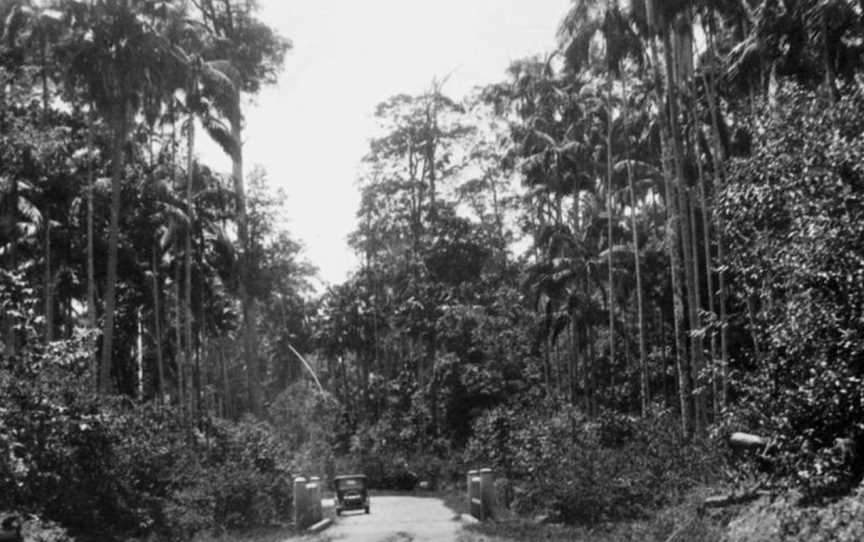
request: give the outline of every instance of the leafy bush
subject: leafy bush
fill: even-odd
[[[744,416],[759,420],[751,429],[775,437],[780,460],[775,474],[795,477],[810,487],[853,486],[864,473],[864,301],[864,117],[860,114],[864,101],[859,85],[835,104],[788,84],[778,100],[785,106],[768,110],[758,122],[764,129],[751,156],[735,161],[718,200],[729,255],[727,265],[740,306],[748,308],[748,326],[753,343],[749,360],[753,369],[736,386]],[[834,452],[838,439],[849,439],[854,451],[839,459]]]
[[[189,453],[175,465],[169,508],[165,518],[165,531],[189,535],[204,528],[219,530],[266,526],[286,520],[290,515],[292,500],[292,478],[289,467],[291,454],[269,423],[249,417],[237,423],[220,420],[210,420],[201,432],[197,432],[193,453]]]
[[[332,396],[317,389],[311,388],[303,382],[296,382],[278,395],[269,408],[269,415],[280,441],[292,451],[291,470],[299,475],[323,477],[329,479],[336,474],[334,451],[334,441],[345,430],[340,426],[342,409]]]
[[[864,539],[864,522],[861,518],[864,513],[864,495],[859,489],[857,493],[832,502],[822,503],[818,506],[805,506],[800,494],[792,492],[773,499],[762,499],[746,507],[729,525],[727,540],[746,542],[772,542],[776,540],[787,542],[815,542],[856,541]]]
[[[410,423],[404,419],[388,413],[374,424],[361,426],[353,436],[350,451],[340,462],[344,469],[365,473],[374,488],[398,490],[413,490],[420,481],[425,481],[435,487],[446,487],[463,478],[465,472],[460,456],[445,437],[432,438],[424,426],[427,422]]]
[[[157,532],[161,539],[187,539],[200,530],[268,525],[289,518],[291,506],[290,455],[269,424],[249,419],[236,423],[219,420],[201,420],[198,428],[190,426],[173,409],[134,404],[127,399],[100,396],[88,391],[86,337],[55,343],[48,346],[33,344],[0,366],[0,509],[39,514],[72,530],[106,539]]]
[[[538,510],[551,510],[565,521],[589,523],[639,515],[643,512],[676,500],[692,485],[709,480],[717,471],[716,458],[701,447],[688,443],[681,437],[674,416],[664,415],[637,421],[626,416],[608,413],[595,420],[590,420],[573,407],[559,407],[551,404],[533,408],[500,407],[489,412],[475,423],[475,434],[466,451],[466,460],[473,467],[491,467],[512,482],[510,502],[502,503],[523,513]]]

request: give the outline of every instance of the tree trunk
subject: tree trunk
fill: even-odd
[[[225,349],[220,347],[218,350],[219,354],[222,390],[222,415],[227,418],[231,416],[231,401],[227,362],[228,357],[225,354]]]
[[[45,206],[44,221],[45,235],[44,239],[45,261],[44,277],[45,327],[45,337],[47,341],[54,341],[54,306],[51,261],[51,220],[49,202],[46,201]],[[49,122],[48,116],[49,106],[49,96],[47,66],[47,42],[43,34],[42,39],[42,72],[41,76],[42,88],[42,104],[41,119],[43,129],[47,131]]]
[[[185,416],[186,407],[185,380],[185,367],[182,326],[183,307],[181,301],[180,287],[181,277],[179,266],[176,269],[173,285],[175,316],[174,326],[176,347],[175,352],[176,383],[177,391],[177,404],[182,416]]]
[[[139,402],[143,402],[144,388],[143,348],[143,330],[140,306],[136,311],[136,374],[137,378],[136,395]]]
[[[207,316],[205,299],[206,295],[204,280],[199,280],[198,287],[200,320],[197,326],[197,343],[195,367],[196,376],[195,385],[196,396],[200,402],[203,398],[207,409],[206,399],[207,389],[213,389],[208,387],[213,380],[212,376],[213,370],[212,362],[205,370],[207,378],[202,387],[202,357],[206,356],[206,360],[212,359],[209,354],[210,348],[210,343],[207,337]],[[205,242],[203,232],[200,227],[198,229],[197,262],[199,269],[203,269],[203,256],[205,252]],[[211,408],[208,412],[212,412],[212,403]],[[210,393],[212,398],[213,392]]]
[[[726,292],[725,275],[722,268],[725,256],[722,235],[723,228],[720,216],[715,214],[717,237],[717,260],[721,266],[718,272],[720,335],[720,353],[721,365],[720,404],[726,406],[728,391],[728,367],[729,363],[728,350],[728,336],[726,306]],[[716,81],[713,75],[709,78],[703,70],[703,76],[711,119],[712,149],[711,153],[715,176],[715,189],[724,178],[724,166],[725,158],[720,133],[720,119],[718,97],[716,89]],[[718,59],[714,41],[714,28],[713,19],[710,19],[709,29],[706,33],[708,46],[713,59]]]
[[[96,290],[95,275],[94,248],[94,173],[93,156],[91,156],[88,163],[87,206],[87,249],[86,247],[88,323],[90,333],[88,339],[88,346],[91,353],[91,374],[94,389],[99,389],[99,374],[95,332],[97,325]],[[88,148],[91,153],[95,153],[94,116],[95,112],[92,106],[88,115]]]
[[[47,202],[46,204],[44,222],[44,285],[45,337],[47,341],[54,341],[54,299],[52,283],[51,242],[51,218]]]
[[[152,282],[153,296],[154,316],[155,348],[157,364],[158,388],[159,397],[158,402],[159,405],[164,404],[165,392],[165,384],[164,365],[162,347],[161,311],[160,308],[160,290],[158,270],[157,249],[154,245],[152,260]]]
[[[656,89],[655,99],[658,108],[661,131],[662,157],[664,177],[665,199],[667,216],[666,237],[666,246],[669,254],[671,278],[673,294],[673,317],[676,352],[676,363],[678,375],[678,393],[680,402],[682,430],[685,435],[690,435],[692,431],[692,413],[690,391],[689,361],[686,356],[686,341],[684,337],[684,311],[683,304],[684,294],[681,282],[681,264],[678,250],[679,214],[675,189],[672,181],[670,137],[665,104],[659,94],[662,87],[662,80],[655,40],[653,38],[650,44]]]
[[[639,367],[640,381],[640,410],[643,417],[647,415],[650,401],[650,393],[648,380],[647,351],[645,333],[644,306],[640,259],[640,249],[639,245],[636,213],[637,205],[635,183],[631,164],[628,157],[627,170],[628,188],[631,206],[631,222],[637,302],[637,317],[640,363]],[[622,92],[622,115],[626,122],[629,113],[627,101],[626,87]]]
[[[609,366],[610,374],[614,374],[615,360],[615,339],[614,316],[615,307],[614,292],[613,239],[613,198],[612,135],[613,131],[612,84],[612,77],[610,73],[607,77],[607,122],[606,145],[606,172],[607,176],[606,197],[607,227],[608,255],[607,259],[608,267],[608,318],[609,340]]]
[[[725,407],[728,403],[729,368],[728,330],[727,323],[728,318],[727,311],[727,293],[725,279],[725,274],[722,268],[718,270],[718,283],[720,295],[719,303],[720,305],[720,327],[721,361],[721,374],[722,381],[721,390],[721,404]],[[717,251],[718,253],[717,258],[722,267],[725,258],[724,245],[721,233],[717,238],[718,247]],[[718,217],[718,231],[722,232],[722,224]]]
[[[837,90],[835,82],[834,64],[832,59],[828,42],[828,30],[829,32],[828,18],[824,11],[821,15],[822,35],[822,53],[825,75],[825,79],[826,92],[832,105],[836,104],[837,96]]]
[[[240,248],[238,257],[240,281],[239,286],[239,291],[243,316],[243,334],[244,356],[246,365],[248,392],[251,412],[257,415],[261,413],[261,392],[257,352],[255,321],[255,301],[248,291],[250,272],[250,244],[243,172],[242,149],[242,120],[239,110],[231,119],[231,125],[232,135],[237,146],[236,155],[232,157],[232,174],[234,183],[236,202],[236,218]]]
[[[640,251],[637,228],[636,209],[637,205],[634,182],[631,166],[628,162],[627,170],[629,190],[632,209],[631,210],[632,237],[634,249],[634,262],[636,283],[637,305],[637,319],[640,362],[639,368],[640,376],[641,406],[642,416],[647,415],[650,401],[650,394],[648,376],[647,348],[645,334],[644,305],[644,297],[641,272]]]
[[[693,270],[694,264],[690,224],[688,209],[688,192],[684,171],[684,152],[681,137],[677,91],[677,83],[672,74],[672,59],[671,42],[668,32],[664,32],[663,36],[667,81],[666,85],[669,120],[675,175],[678,181],[678,200],[679,204],[678,221],[684,265],[684,276],[687,287],[689,329],[693,331],[699,328],[697,286]],[[691,370],[694,386],[698,385],[696,379],[702,370],[702,351],[699,341],[691,338]],[[694,416],[694,431],[700,435],[704,427],[703,422],[704,413],[702,392],[693,396]]]
[[[588,416],[592,418],[596,417],[599,411],[597,393],[597,359],[595,347],[595,338],[592,327],[588,324],[586,331],[589,351],[588,360],[589,362],[586,368],[586,385],[588,392]]]
[[[699,263],[699,245],[698,238],[695,197],[691,186],[687,186],[686,201],[688,212],[688,220],[690,228],[690,239],[692,243],[690,250],[694,291],[691,296],[693,307],[690,311],[690,328],[692,332],[702,328],[700,313],[702,300]],[[707,424],[707,399],[704,385],[700,385],[700,376],[699,371],[704,370],[704,343],[701,334],[691,334],[691,347],[694,353],[698,353],[699,363],[693,362],[693,378],[694,386],[699,385],[699,390],[693,397],[697,408],[696,412],[698,428],[704,428]]]
[[[704,170],[699,149],[699,139],[697,135],[693,144],[698,174],[700,208],[703,227],[702,236],[705,264],[705,283],[708,295],[707,300],[708,304],[707,309],[710,314],[715,314],[715,294],[713,285],[711,247],[711,217],[708,203]],[[711,372],[712,402],[714,419],[718,419],[720,412],[721,385],[720,377],[717,373],[717,334],[712,330],[712,326],[707,326],[711,360],[710,361]],[[695,133],[701,134],[697,112],[697,105],[694,93],[692,108],[692,119]]]
[[[184,323],[185,345],[184,356],[188,368],[193,357],[192,308],[192,230],[195,219],[195,214],[193,210],[193,187],[195,172],[194,154],[195,138],[195,125],[194,116],[190,113],[187,129],[187,177],[186,190],[187,226],[185,230],[184,265],[184,277],[185,281],[184,297],[185,319]],[[193,418],[197,416],[199,407],[198,403],[199,399],[197,388],[190,398],[190,412]]]
[[[106,280],[105,307],[102,349],[102,359],[100,369],[99,389],[103,393],[113,393],[113,386],[111,377],[113,353],[113,337],[115,312],[119,232],[119,222],[121,187],[124,165],[124,146],[128,129],[127,124],[127,105],[124,101],[114,105],[113,117],[114,137],[112,143],[112,181],[109,232],[108,257]]]
[[[577,326],[575,318],[575,312],[571,312],[569,330],[569,339],[570,355],[568,376],[569,380],[568,385],[569,403],[572,407],[576,405],[578,366],[578,347]]]

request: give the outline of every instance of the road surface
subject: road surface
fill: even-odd
[[[456,513],[446,507],[440,499],[405,496],[374,496],[370,496],[370,514],[366,515],[361,511],[347,511],[337,518],[334,525],[322,533],[324,540],[354,542],[456,542],[462,525]]]

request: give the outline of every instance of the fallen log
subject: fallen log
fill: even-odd
[[[742,432],[734,432],[729,438],[729,443],[733,448],[746,449],[764,448],[768,445],[768,440],[760,436]]]
[[[703,501],[703,508],[717,508],[747,503],[755,500],[761,497],[771,495],[770,491],[762,489],[758,489],[739,493],[734,493],[726,495],[720,495],[708,497]]]

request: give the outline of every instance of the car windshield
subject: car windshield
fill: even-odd
[[[362,484],[360,479],[343,479],[338,481],[338,487],[341,489],[352,489],[361,488]]]

